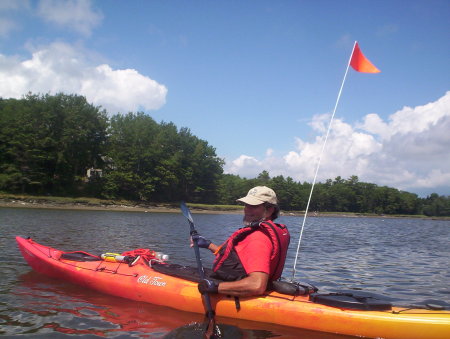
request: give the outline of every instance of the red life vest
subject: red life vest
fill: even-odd
[[[268,220],[258,224],[257,226],[251,226],[242,228],[233,233],[221,247],[215,260],[213,266],[213,270],[221,279],[228,280],[238,280],[244,278],[247,274],[235,250],[235,246],[252,232],[259,230],[269,237],[272,243],[272,248],[270,261],[277,260],[275,271],[270,272],[269,280],[277,280],[281,275],[283,270],[289,244],[290,240],[290,236],[287,227],[282,224],[278,224]]]

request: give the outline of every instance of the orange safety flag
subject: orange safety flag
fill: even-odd
[[[374,73],[378,73],[381,71],[375,67],[364,55],[361,51],[357,42],[356,41],[354,48],[351,59],[350,64],[354,70],[359,71],[357,72]]]

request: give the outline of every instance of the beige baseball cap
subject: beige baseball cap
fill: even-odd
[[[248,194],[244,197],[236,200],[246,204],[253,205],[259,205],[265,203],[269,203],[277,206],[277,198],[275,192],[271,189],[265,186],[257,186],[249,190]]]

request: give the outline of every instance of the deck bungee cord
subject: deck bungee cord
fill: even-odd
[[[69,266],[75,267],[80,270],[86,270],[96,272],[100,272],[125,276],[133,277],[137,277],[137,274],[130,274],[118,272],[119,269],[122,264],[126,264],[131,267],[133,265],[140,259],[140,255],[127,261],[115,262],[109,260],[105,258],[111,256],[107,255],[103,259],[103,255],[97,256],[83,251],[63,252],[47,246],[46,251],[42,250],[40,247],[36,246],[34,241],[29,237],[26,238],[34,248],[38,251],[45,255],[50,259],[57,261]],[[75,264],[78,262],[98,262],[98,266],[94,268],[89,267],[85,267]],[[110,269],[105,267],[101,267],[102,264],[107,263],[115,263],[119,264],[113,269]],[[51,252],[56,252],[57,256]],[[159,259],[155,259],[159,261],[164,261]],[[61,262],[61,259],[66,260]]]

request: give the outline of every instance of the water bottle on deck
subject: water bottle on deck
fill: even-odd
[[[169,259],[169,255],[165,254],[162,252],[155,252],[155,258],[162,261],[168,261]]]
[[[101,258],[105,261],[107,262],[120,263],[129,263],[130,261],[130,257],[128,256],[124,256],[117,253],[103,253],[105,254],[101,254]]]

